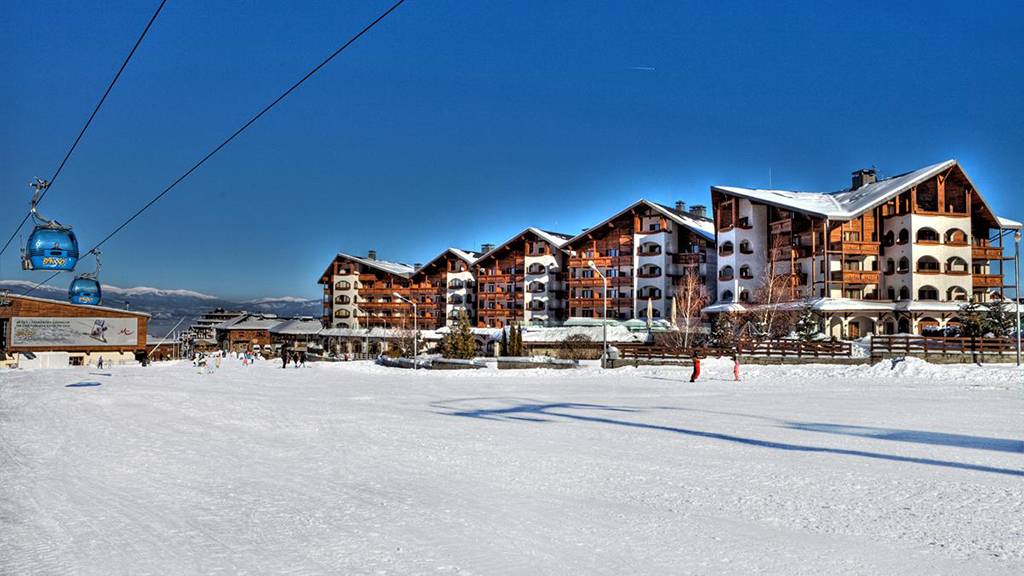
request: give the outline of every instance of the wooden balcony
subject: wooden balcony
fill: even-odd
[[[774,234],[789,233],[792,231],[792,220],[788,219],[784,220],[778,221],[770,223],[771,232]]]
[[[831,276],[831,280],[837,282],[842,282],[850,284],[875,284],[879,283],[880,277],[880,271],[848,270],[841,270],[839,271],[832,271]]]
[[[846,254],[857,255],[876,255],[880,253],[880,242],[857,241],[830,242],[830,250],[838,252],[841,251]]]
[[[972,280],[973,287],[978,288],[998,288],[1002,286],[1003,282],[1002,275],[996,274],[974,274]]]
[[[984,245],[977,245],[972,246],[972,259],[977,260],[998,260],[1002,258],[1003,252],[1001,248]]]
[[[698,266],[706,261],[705,255],[700,253],[678,253],[676,254],[672,254],[672,263],[675,264],[685,266]]]
[[[591,308],[599,312],[602,308],[604,304],[604,299],[600,296],[588,298],[582,297],[574,297],[570,299],[570,307],[582,307]],[[608,300],[608,308],[630,308],[633,304],[633,299],[625,297],[610,298]]]
[[[513,318],[522,317],[522,313],[521,309],[515,308],[496,308],[492,309],[482,308],[477,310],[478,316],[484,318],[503,318],[501,317]]]

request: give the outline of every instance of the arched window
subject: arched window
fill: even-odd
[[[935,287],[926,285],[919,288],[918,293],[918,300],[939,300],[939,295],[938,291]]]
[[[895,288],[890,286],[887,290],[887,295],[889,300],[891,301],[895,301],[896,299],[896,292]]]
[[[732,302],[734,296],[732,291],[730,290],[724,290],[722,293],[721,298],[722,302]]]
[[[348,328],[350,327],[348,323],[343,322],[339,322],[334,324],[335,329],[336,328]]]
[[[948,245],[967,246],[968,242],[968,238],[966,233],[960,229],[954,228],[947,231],[945,235],[945,243]]]
[[[901,286],[899,294],[899,300],[906,300],[910,299],[910,289],[906,286]]]
[[[922,273],[937,273],[941,271],[939,260],[931,256],[923,256],[917,260],[917,272]]]
[[[528,291],[532,293],[537,293],[546,291],[546,285],[542,282],[533,281],[528,286]]]
[[[936,328],[939,326],[939,322],[935,319],[930,317],[923,317],[918,322],[918,333],[924,334],[927,330]]]
[[[547,269],[543,264],[534,262],[536,263],[531,263],[527,269],[528,274],[540,274],[545,273]]]
[[[896,265],[894,259],[888,258],[886,262],[885,274],[890,275],[896,273]]]
[[[338,318],[347,318],[351,317],[351,312],[348,310],[342,309],[338,309],[340,310],[336,310],[334,316]]]
[[[897,240],[897,244],[905,244],[909,242],[910,234],[908,230],[904,228],[900,230],[898,236]]]
[[[346,290],[351,289],[352,285],[349,281],[340,281],[335,284],[335,288],[341,290]]]
[[[940,240],[939,232],[931,228],[925,227],[918,230],[916,236],[916,242],[926,244],[938,244]]]
[[[653,286],[645,286],[639,290],[639,298],[644,299],[651,299],[656,300],[661,298],[662,294],[661,289]]]
[[[351,297],[347,295],[340,295],[335,298],[335,302],[338,304],[347,304],[351,303]]]
[[[459,294],[452,294],[449,298],[449,303],[455,305],[464,303],[463,302],[463,296]]]
[[[460,289],[464,287],[464,280],[456,278],[449,281],[448,287],[452,289]]]
[[[541,311],[545,310],[546,305],[545,301],[541,300],[531,300],[527,308],[532,311]]]
[[[898,263],[897,270],[898,273],[904,273],[909,272],[910,268],[910,260],[906,257],[901,257]]]
[[[750,266],[748,265],[742,265],[739,270],[740,278],[745,279],[749,279],[753,278]],[[742,298],[742,293],[741,296]]]
[[[640,267],[638,277],[657,277],[661,275],[661,269],[659,266],[652,264],[646,264]]]
[[[894,232],[890,230],[884,234],[883,239],[883,245],[887,247],[892,247],[895,243],[895,236]]]
[[[742,240],[739,245],[739,249],[741,253],[746,254],[752,254],[753,252],[750,241],[748,240]]]
[[[647,242],[642,244],[639,251],[639,256],[651,256],[661,254],[661,245],[657,243],[651,242]]]
[[[734,270],[732,266],[727,265],[721,268],[719,272],[719,280],[724,281],[728,281],[734,279]]]
[[[947,301],[967,301],[968,297],[967,290],[960,286],[951,286],[947,291]]]
[[[655,307],[652,311],[652,318],[660,318],[661,314],[660,310]],[[647,311],[646,307],[639,310],[639,318],[647,318]]]
[[[726,241],[720,246],[719,253],[720,255],[725,256],[732,255],[734,252],[734,244],[730,241]]]
[[[946,263],[946,272],[952,274],[968,274],[970,271],[967,261],[960,257],[955,256],[948,259]]]
[[[749,302],[750,298],[749,290],[745,289],[740,289],[739,296],[739,301],[742,302]]]

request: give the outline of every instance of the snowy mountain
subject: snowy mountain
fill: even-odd
[[[281,316],[320,316],[320,300],[288,296],[260,298],[249,300],[233,300],[184,289],[164,289],[149,287],[137,287],[125,288],[104,284],[104,306],[115,308],[126,308],[146,312],[152,315],[148,330],[151,335],[162,336],[173,328],[178,321],[184,318],[179,329],[190,324],[193,318],[215,308],[271,313]],[[31,292],[33,296],[62,300],[67,300],[67,291],[64,287],[44,285]],[[0,280],[0,290],[9,289],[12,294],[21,294],[36,285],[32,282],[17,280]]]

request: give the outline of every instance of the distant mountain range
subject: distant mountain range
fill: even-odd
[[[148,287],[123,288],[110,285],[103,285],[103,305],[112,308],[126,308],[151,314],[148,331],[151,335],[163,336],[172,329],[179,320],[186,318],[178,328],[179,330],[191,324],[192,319],[210,310],[217,308],[262,313],[272,313],[281,316],[321,316],[321,300],[292,297],[269,297],[250,300],[232,300],[185,289],[163,289]],[[32,292],[32,296],[65,301],[67,297],[67,288],[44,285]],[[0,290],[9,289],[12,295],[17,295],[36,285],[32,282],[16,280],[0,280]]]

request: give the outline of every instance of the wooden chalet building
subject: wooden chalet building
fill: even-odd
[[[399,328],[412,327],[412,306],[393,296],[395,292],[406,298],[411,298],[411,277],[416,268],[405,264],[378,260],[375,251],[370,250],[365,258],[339,252],[317,282],[323,286],[323,323],[326,328],[353,328],[382,327]]]
[[[830,335],[854,338],[870,333],[883,334],[918,332],[929,326],[956,324],[959,307],[972,298],[982,302],[1002,296],[1007,286],[1003,276],[1003,236],[1020,228],[1021,224],[995,215],[956,160],[950,160],[879,181],[874,170],[854,171],[850,189],[826,193],[715,186],[711,188],[718,248],[718,304],[708,311],[755,302],[766,278],[784,278],[785,300],[812,299],[825,318]]]
[[[477,325],[481,327],[503,327],[515,323],[552,326],[566,319],[565,292],[563,284],[563,272],[565,256],[561,249],[569,236],[529,227],[500,245],[488,251],[476,260]]]
[[[449,248],[424,265],[417,267],[411,277],[411,298],[417,303],[418,325],[420,329],[430,330],[440,328],[457,318],[461,314],[465,314],[472,324],[476,322],[474,262],[481,254],[474,252],[453,248]]]
[[[575,318],[602,318],[604,299],[602,278],[588,265],[592,261],[608,281],[608,318],[619,320],[646,318],[648,307],[652,310],[653,319],[669,318],[671,302],[687,275],[692,275],[706,286],[710,297],[715,293],[715,274],[714,227],[703,206],[693,206],[688,212],[682,202],[677,203],[675,209],[641,199],[618,213],[567,241],[563,247],[568,253],[566,284],[568,299],[569,316]]]

